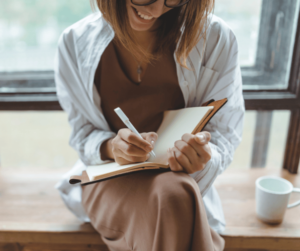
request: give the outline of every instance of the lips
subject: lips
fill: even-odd
[[[147,23],[147,24],[152,22],[156,19],[154,18],[153,18],[150,20],[143,19],[143,18],[138,15],[138,11],[133,7],[131,6],[135,15],[139,21],[143,23]]]

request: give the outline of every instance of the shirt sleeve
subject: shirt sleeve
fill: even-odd
[[[108,162],[101,159],[100,148],[102,143],[106,140],[116,135],[114,132],[107,130],[107,126],[96,125],[90,121],[90,115],[80,107],[84,106],[82,99],[79,95],[82,93],[86,92],[77,63],[74,43],[72,39],[72,32],[64,32],[59,39],[58,48],[56,52],[54,67],[56,88],[58,100],[62,108],[68,115],[68,120],[71,127],[71,133],[69,143],[78,153],[80,158],[85,165],[94,165]]]
[[[206,164],[204,169],[191,175],[197,182],[201,192],[202,196],[204,196],[215,180],[217,176],[225,170],[233,160],[234,153],[242,138],[242,132],[245,109],[244,105],[244,101],[242,93],[242,81],[241,72],[238,60],[238,47],[236,37],[228,27],[223,25],[216,27],[220,30],[212,34],[208,38],[209,43],[207,44],[206,53],[201,71],[201,76],[198,93],[204,91],[204,96],[202,100],[207,101],[211,99],[217,100],[227,98],[228,102],[218,111],[203,130],[211,133],[211,140],[209,144],[212,154],[210,161]],[[204,88],[201,84],[201,80],[205,81]]]

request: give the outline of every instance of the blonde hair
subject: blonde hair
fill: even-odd
[[[119,42],[137,58],[146,62],[149,63],[153,60],[158,59],[164,50],[169,50],[170,44],[179,43],[175,53],[177,62],[183,67],[188,68],[186,62],[188,55],[195,45],[203,38],[206,43],[206,35],[208,16],[212,11],[214,7],[215,0],[191,0],[185,5],[181,7],[175,8],[167,12],[160,17],[161,25],[156,31],[157,41],[159,41],[154,48],[153,53],[149,53],[144,49],[135,41],[132,29],[131,29],[127,13],[126,0],[91,0],[92,8],[95,9],[95,2],[105,19],[113,28]]]

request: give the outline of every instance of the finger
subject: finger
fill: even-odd
[[[191,165],[195,165],[199,161],[199,157],[198,152],[194,149],[195,148],[184,141],[182,140],[177,140],[176,142],[175,140],[174,146],[182,153],[186,156],[189,161]]]
[[[197,140],[199,137],[198,138],[197,134],[192,136],[194,136],[194,140],[192,139],[190,144],[195,148],[199,156],[200,156],[201,162],[202,163],[206,164],[211,158],[211,151],[210,147],[208,143],[209,142],[211,138],[211,134],[208,132],[201,132],[201,134],[204,133],[206,141],[206,143],[203,143],[199,144]]]
[[[193,164],[196,163],[206,163],[210,160],[211,156],[211,151],[210,147],[208,143],[204,144],[200,144],[195,140],[196,136],[192,135],[192,137],[185,135],[184,134],[183,138],[185,142],[187,141],[189,145],[193,147],[193,148],[197,154],[197,160],[196,162],[192,162]]]
[[[121,139],[120,140],[118,143],[118,147],[117,148],[125,154],[128,155],[138,157],[144,157],[147,153],[147,152],[140,148]]]
[[[202,149],[203,145],[206,145],[202,143],[199,143],[199,137],[197,135],[189,134],[190,133],[185,133],[182,137],[182,141],[186,142],[188,145],[192,146],[199,157],[200,157],[203,152]]]
[[[205,144],[210,141],[211,137],[211,134],[209,132],[205,131],[201,132],[195,134],[196,138],[195,138],[197,143],[201,144],[199,145],[203,144],[201,145]]]
[[[123,165],[130,164],[138,162],[144,162],[142,161],[130,161],[126,159],[119,156],[115,158],[115,160],[118,164]]]
[[[158,138],[158,134],[154,132],[149,132],[147,133],[141,133],[141,136],[154,147],[155,143],[156,142]]]
[[[175,172],[184,171],[183,167],[178,163],[174,154],[172,150],[169,148],[167,151],[168,158],[168,162],[171,170]]]
[[[138,163],[146,161],[150,156],[149,152],[148,154],[144,154],[143,156],[139,156],[129,155],[125,153],[120,149],[116,149],[114,153],[115,156],[118,156],[118,158],[122,158],[128,162],[126,163]]]
[[[209,145],[207,144],[200,146],[198,150],[201,153],[199,153],[201,161],[201,163],[202,163],[206,164],[211,158],[211,150]]]
[[[123,158],[118,156],[118,157],[115,158],[115,162],[116,162],[120,165],[124,165],[129,164],[131,163],[127,160]]]
[[[180,150],[175,147],[174,147],[170,150],[173,150],[175,156],[177,161],[184,170],[185,171],[188,173],[192,172],[192,165],[191,163],[185,154],[180,151]]]
[[[137,135],[127,128],[123,128],[118,131],[118,133],[123,140],[140,148],[147,152],[150,152],[153,148],[150,143],[145,140],[141,138]]]

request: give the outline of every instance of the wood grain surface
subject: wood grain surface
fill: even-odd
[[[0,175],[0,250],[42,250],[108,250],[97,233],[89,223],[83,223],[70,213],[60,198],[58,192],[54,187],[62,174],[57,172],[47,173],[2,173]],[[291,174],[286,170],[275,170],[256,168],[247,170],[227,170],[216,179],[215,184],[221,198],[227,225],[222,235],[226,239],[226,251],[249,250],[300,250],[300,206],[287,210],[283,222],[278,225],[269,225],[258,220],[255,215],[255,179],[264,175],[271,175],[280,176],[289,180],[296,186],[300,187],[300,175]],[[291,194],[290,203],[300,199],[300,194]]]

